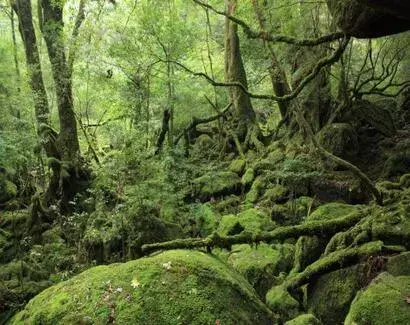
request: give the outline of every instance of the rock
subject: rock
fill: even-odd
[[[346,216],[352,213],[359,212],[362,206],[358,205],[352,205],[341,203],[335,202],[331,202],[333,203],[328,203],[320,206],[315,210],[307,217],[306,221],[320,221],[329,220]]]
[[[246,161],[243,159],[235,159],[237,160],[232,161],[228,168],[229,170],[230,171],[240,175],[242,175],[244,170],[246,166]]]
[[[298,301],[289,294],[289,293],[283,286],[279,285],[280,286],[275,286],[270,289],[266,295],[266,303],[272,311],[281,315],[285,319],[290,319],[294,318],[300,314],[300,306]]]
[[[242,177],[241,181],[244,186],[247,187],[251,185],[255,177],[255,172],[253,168],[248,168],[245,172],[243,176]]]
[[[392,275],[395,276],[399,276],[403,275],[410,276],[410,252],[405,252],[400,254],[389,257],[386,264],[386,271]]]
[[[327,4],[335,22],[343,31],[349,35],[359,38],[374,38],[399,33],[410,29],[410,19],[409,15],[410,9],[407,0],[399,0],[395,1],[379,0],[375,1],[367,0],[327,0]]]
[[[285,325],[322,325],[322,324],[314,315],[310,314],[303,314],[291,320],[286,322]]]
[[[275,281],[275,277],[277,276],[282,272],[288,272],[292,266],[294,251],[294,246],[289,244],[277,245],[273,245],[273,246],[263,243],[253,247],[245,244],[241,245],[236,245],[232,247],[232,251],[228,257],[227,262],[232,265],[234,269],[241,273],[256,290],[260,297],[264,298],[269,288],[271,288]]]
[[[5,203],[13,198],[17,195],[17,186],[13,183],[10,181],[6,179],[5,175],[1,174],[0,175],[0,204],[1,204]]]
[[[349,171],[336,171],[331,173],[325,173],[312,179],[310,183],[310,196],[315,197],[320,201],[323,202],[342,201],[349,204],[358,204],[367,203],[371,198],[371,194],[363,189],[360,181]]]
[[[388,324],[403,325],[409,324],[410,316],[410,306],[407,300],[410,292],[410,276],[401,276],[395,277],[387,273],[382,273],[366,288],[357,294],[352,304],[344,323],[346,325],[365,325],[369,324],[376,325],[384,325]]]
[[[343,159],[349,160],[357,155],[359,146],[356,132],[350,124],[344,123],[333,123],[325,126],[317,135],[319,143],[326,149],[335,155]]]
[[[265,192],[262,198],[262,200],[268,201],[272,203],[282,203],[288,200],[288,192],[286,188],[282,185],[278,184],[271,184]]]
[[[357,292],[362,287],[361,278],[363,276],[360,271],[360,266],[354,266],[331,272],[320,277],[314,282],[308,285],[307,294],[307,302],[308,312],[309,312],[315,315],[325,324],[338,324],[342,323],[348,313],[349,307]]]
[[[369,124],[382,134],[386,136],[393,136],[396,132],[396,130],[392,116],[390,111],[381,106],[367,100],[355,100],[352,105],[352,110],[365,122]]]
[[[259,176],[258,176],[253,183],[249,191],[246,195],[246,202],[251,203],[255,203],[259,198],[261,194],[265,187],[265,180],[263,177]]]
[[[238,192],[241,188],[241,178],[235,173],[228,171],[222,172],[211,172],[201,177],[197,178],[193,181],[193,185],[194,189],[193,197],[198,198],[202,201],[206,201],[214,197],[231,194]]]
[[[396,151],[390,155],[387,159],[384,164],[383,172],[384,176],[389,178],[390,177],[399,176],[403,174],[408,173],[410,172],[410,150],[408,151]]]
[[[270,218],[267,214],[260,210],[254,208],[250,208],[242,212],[237,215],[227,215],[222,217],[217,232],[222,235],[232,235],[237,234],[245,230],[245,231],[253,233],[259,233],[262,231],[268,231],[273,229],[276,225]]]
[[[120,324],[156,324],[160,325],[177,324],[190,324],[194,325],[215,324],[218,320],[222,324],[272,324],[268,312],[253,289],[244,278],[216,258],[199,251],[176,250],[162,253],[152,257],[143,258],[125,263],[94,267],[66,281],[47,289],[35,297],[12,319],[11,324],[81,324],[85,322],[97,324],[115,323]]]

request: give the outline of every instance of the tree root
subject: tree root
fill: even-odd
[[[406,248],[401,246],[385,246],[382,241],[373,241],[357,247],[349,248],[336,251],[324,257],[323,257],[306,267],[304,271],[292,275],[284,281],[283,285],[287,290],[291,292],[303,285],[308,283],[322,275],[357,263],[364,257],[378,253],[391,254],[406,251]]]
[[[217,232],[205,238],[192,238],[180,239],[159,243],[147,244],[142,246],[142,254],[146,255],[154,251],[161,250],[184,249],[193,249],[206,248],[209,250],[213,247],[217,247],[230,249],[232,245],[239,244],[249,244],[263,242],[282,241],[289,238],[297,238],[301,236],[316,236],[326,238],[330,237],[337,233],[353,226],[362,219],[365,214],[362,210],[361,214],[356,212],[343,217],[331,220],[309,222],[301,225],[291,226],[279,227],[272,231],[258,234],[257,235],[245,232],[232,236],[220,236]]]

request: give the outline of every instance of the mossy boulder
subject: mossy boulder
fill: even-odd
[[[276,225],[270,218],[267,214],[260,210],[255,208],[251,208],[242,212],[237,215],[227,215],[222,217],[217,230],[219,234],[224,235],[231,235],[238,234],[243,231],[246,231],[252,233],[259,233],[262,231],[268,231],[273,229]]]
[[[250,203],[254,203],[258,200],[264,189],[266,184],[265,183],[265,178],[261,176],[258,176],[254,181],[249,191],[246,195],[246,202]]]
[[[410,150],[406,150],[408,151],[396,151],[390,155],[387,159],[384,164],[383,172],[385,177],[390,177],[399,176],[410,172]]]
[[[351,125],[346,123],[333,123],[325,126],[317,135],[318,140],[321,145],[326,149],[331,152],[335,155],[344,159],[348,159],[354,157],[358,152],[358,141],[357,136],[355,131]]]
[[[11,324],[105,324],[109,323],[126,324],[154,324],[158,325],[183,324],[214,324],[218,322],[222,324],[271,324],[270,314],[253,289],[241,276],[216,258],[199,251],[176,250],[165,252],[155,256],[143,258],[125,263],[94,267],[67,281],[47,289],[30,301],[25,308],[12,319]]]
[[[255,172],[253,168],[248,168],[243,175],[241,180],[242,184],[246,187],[251,185],[255,177]]]
[[[298,301],[293,297],[290,294],[282,285],[272,287],[267,293],[266,296],[266,303],[270,309],[276,313],[280,314],[282,318],[286,320],[294,318],[300,314],[300,305]]]
[[[211,172],[193,180],[193,187],[194,189],[193,196],[203,201],[209,200],[213,197],[232,194],[240,191],[241,187],[241,179],[236,173],[229,171],[224,171],[222,172]]]
[[[362,276],[360,266],[354,266],[331,272],[322,276],[314,282],[308,285],[307,296],[307,303],[308,311],[315,315],[325,324],[340,324],[345,318],[348,312],[350,304],[354,298],[357,292],[362,286],[361,280]]]
[[[303,314],[291,320],[286,322],[285,325],[322,325],[322,324],[314,315],[310,314]]]
[[[278,184],[271,184],[273,185],[269,185],[262,198],[262,200],[264,200],[268,201],[272,203],[284,203],[289,197],[287,188],[282,185]]]
[[[0,204],[5,203],[13,198],[17,195],[17,186],[13,183],[11,181],[7,180],[5,176],[0,174]]]
[[[392,275],[397,276],[403,275],[410,276],[410,252],[405,252],[400,254],[389,257],[387,262],[386,265],[386,271]]]
[[[409,324],[410,316],[410,305],[408,301],[410,294],[410,276],[401,276],[395,277],[387,273],[383,273],[376,278],[367,288],[358,293],[351,306],[344,323],[346,325],[384,325],[388,324],[403,325]]]
[[[275,277],[279,275],[282,272],[288,272],[292,266],[294,251],[294,246],[289,244],[277,245],[270,245],[263,243],[254,247],[246,244],[233,246],[232,251],[229,255],[227,262],[232,265],[235,270],[242,274],[255,289],[261,297],[265,297],[266,294],[269,288],[271,288],[275,281]]]
[[[228,168],[229,170],[230,171],[240,175],[242,175],[246,166],[246,161],[243,159],[237,159],[233,161],[232,161]]]
[[[334,202],[328,203],[320,206],[316,209],[308,216],[307,221],[320,221],[329,220],[346,216],[352,213],[356,213],[360,211],[363,206],[359,205],[351,205],[343,203]]]

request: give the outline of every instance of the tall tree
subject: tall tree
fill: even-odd
[[[246,73],[240,50],[240,43],[237,30],[238,28],[236,23],[226,17],[225,18],[225,29],[224,33],[225,37],[224,41],[225,47],[225,78],[226,82],[239,82],[248,90],[248,85]],[[243,140],[247,133],[247,127],[255,121],[255,115],[250,98],[243,90],[238,87],[229,87],[229,96],[235,112],[235,117],[238,123],[237,132],[239,139]],[[237,3],[237,0],[225,0],[228,15],[233,15],[235,11]]]

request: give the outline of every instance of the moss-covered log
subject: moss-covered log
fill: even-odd
[[[193,249],[218,247],[230,249],[233,244],[249,244],[263,242],[282,241],[289,238],[297,238],[301,236],[316,236],[328,238],[338,232],[348,228],[354,225],[364,217],[366,211],[362,211],[357,213],[353,213],[343,217],[331,220],[309,222],[302,225],[279,227],[272,231],[256,234],[245,232],[237,235],[229,236],[220,236],[217,232],[205,238],[192,238],[180,239],[159,243],[149,244],[142,246],[142,251],[144,255],[157,250],[186,249]]]

